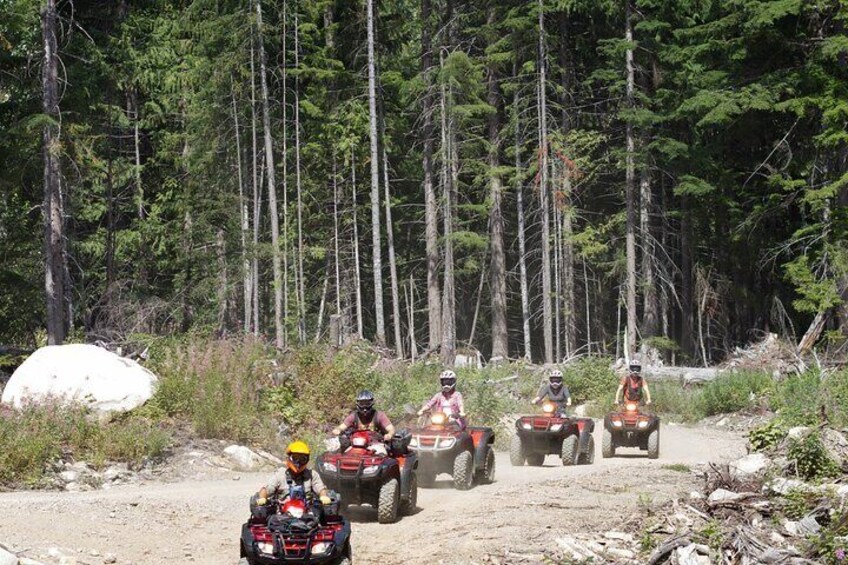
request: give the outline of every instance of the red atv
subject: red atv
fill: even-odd
[[[613,457],[617,447],[636,447],[642,450],[647,450],[648,458],[655,459],[659,458],[660,419],[655,415],[642,412],[637,402],[627,402],[621,410],[608,413],[604,420],[604,428],[602,444],[602,457],[607,458]]]
[[[351,533],[350,523],[338,513],[338,495],[331,493],[332,504],[323,506],[307,499],[302,487],[292,487],[289,495],[281,499],[273,499],[258,512],[252,513],[251,518],[242,527],[239,565],[275,565],[294,564],[351,565],[352,559],[350,539]]]
[[[445,473],[452,475],[455,488],[459,490],[467,490],[476,482],[482,484],[494,482],[495,473],[495,455],[493,449],[495,438],[494,431],[487,427],[462,427],[461,423],[442,412],[432,412],[430,417],[419,422],[419,427],[411,431],[413,435],[410,447],[418,453],[419,461],[419,479],[422,486],[432,487],[438,474]]]
[[[547,454],[556,454],[561,458],[563,465],[592,464],[594,460],[595,446],[593,435],[594,421],[589,418],[570,418],[562,410],[558,410],[555,404],[547,402],[542,406],[543,414],[534,416],[522,416],[516,422],[516,433],[511,440],[510,451],[510,460],[513,466],[522,466],[526,462],[532,466],[541,466]]]
[[[352,504],[357,505],[368,504],[377,509],[377,515],[379,523],[391,523],[396,521],[400,514],[411,514],[417,506],[417,477],[418,457],[409,447],[411,437],[406,431],[398,432],[390,442],[384,442],[382,436],[372,431],[353,431],[339,437],[339,449],[324,453],[319,459],[317,469],[326,486],[340,493],[343,509]]]

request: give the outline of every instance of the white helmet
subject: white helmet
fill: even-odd
[[[558,389],[562,386],[563,380],[563,372],[557,369],[553,369],[549,372],[548,377],[550,386],[554,389]]]
[[[456,386],[457,376],[455,372],[451,370],[444,370],[439,376],[439,378],[443,393],[448,393],[454,391]]]
[[[641,373],[642,368],[641,361],[638,357],[633,357],[630,361],[628,369],[632,373]]]

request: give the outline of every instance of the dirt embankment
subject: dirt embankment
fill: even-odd
[[[698,481],[685,467],[709,461],[725,461],[745,453],[742,435],[725,430],[667,425],[663,426],[660,460],[650,461],[636,451],[611,460],[602,459],[599,450],[593,466],[564,467],[551,455],[543,468],[511,467],[506,453],[498,453],[496,482],[464,492],[454,491],[447,480],[439,481],[434,489],[419,490],[419,512],[391,525],[378,525],[371,508],[352,508],[354,558],[358,563],[403,564],[466,563],[531,561],[556,545],[559,537],[576,533],[616,529],[643,505],[662,502],[692,490]],[[190,562],[214,565],[233,565],[238,559],[238,534],[247,513],[247,500],[263,481],[263,475],[233,473],[233,479],[136,485],[89,492],[29,492],[0,494],[0,540],[46,563],[60,562],[103,563],[106,555],[120,563],[148,564]]]

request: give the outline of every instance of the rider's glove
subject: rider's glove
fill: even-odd
[[[267,503],[268,502],[266,498],[257,498],[256,501],[257,506],[265,506]]]
[[[319,498],[322,505],[328,505],[332,503],[332,501],[330,497],[326,495],[321,495]]]

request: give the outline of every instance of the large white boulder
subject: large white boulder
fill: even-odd
[[[18,565],[19,561],[18,557],[14,554],[2,547],[0,547],[0,565]]]
[[[125,412],[141,406],[153,396],[158,379],[154,374],[134,361],[119,356],[103,348],[86,344],[41,347],[25,361],[13,374],[4,390],[0,403],[20,408],[29,403],[41,403],[51,400],[79,402],[104,415],[116,412]]]

